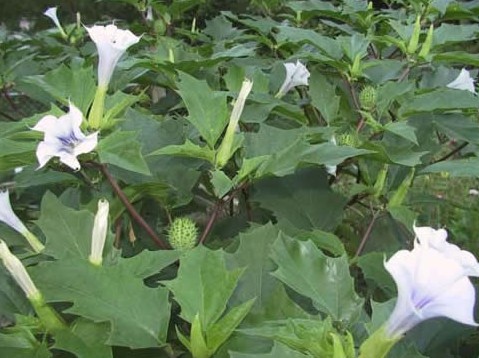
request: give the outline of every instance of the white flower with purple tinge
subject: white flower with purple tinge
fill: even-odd
[[[304,64],[302,64],[299,60],[295,63],[283,63],[286,70],[286,76],[284,81],[281,87],[275,97],[280,97],[287,93],[291,89],[297,86],[302,85],[308,85],[308,80],[310,76],[310,73]]]
[[[475,300],[475,290],[468,276],[479,276],[479,265],[476,259],[470,252],[460,249],[455,245],[446,242],[447,232],[443,229],[436,230],[429,227],[415,227],[414,230],[417,236],[413,251],[403,250],[396,253],[385,263],[385,267],[393,277],[398,288],[398,296],[395,308],[385,325],[386,335],[392,338],[398,338],[424,320],[436,317],[446,317],[464,324],[477,326],[473,316]]]
[[[77,158],[78,155],[91,152],[97,146],[98,138],[98,131],[87,136],[80,131],[80,126],[83,120],[83,115],[79,109],[70,103],[69,112],[58,118],[52,115],[48,115],[42,118],[33,128],[33,130],[44,132],[44,140],[38,144],[36,153],[40,169],[53,157],[59,157],[60,161],[74,170],[79,170],[81,166]]]
[[[475,94],[476,94],[476,92],[474,84],[474,80],[471,76],[469,71],[463,68],[457,78],[453,81],[446,85],[449,88],[464,90],[466,90]]]
[[[128,48],[139,41],[141,37],[134,35],[131,31],[119,29],[115,24],[104,26],[98,26],[96,25],[89,28],[87,26],[86,28],[90,36],[97,48],[99,56],[98,77],[98,87],[107,87],[109,83],[115,67],[120,58]]]
[[[23,234],[28,231],[28,230],[23,223],[14,212],[10,202],[8,189],[4,191],[0,191],[0,221],[6,224],[19,233]]]

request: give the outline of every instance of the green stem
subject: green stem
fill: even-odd
[[[105,100],[106,95],[107,91],[107,86],[98,86],[95,95],[92,106],[89,113],[88,122],[90,128],[95,129],[100,129],[104,125],[103,120],[103,116]]]
[[[26,239],[35,252],[38,253],[42,252],[44,250],[44,246],[40,241],[34,234],[27,230],[28,231],[26,231],[22,233],[23,235]]]
[[[48,331],[53,333],[67,328],[67,327],[63,320],[56,311],[51,308],[45,301],[43,297],[40,292],[33,295],[28,297],[36,313],[43,325]]]

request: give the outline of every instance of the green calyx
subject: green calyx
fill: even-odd
[[[168,239],[171,245],[174,249],[181,250],[187,250],[191,249],[195,246],[197,242],[198,230],[194,221],[189,218],[184,217],[174,219],[170,226],[168,230]]]

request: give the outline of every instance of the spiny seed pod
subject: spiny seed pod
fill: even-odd
[[[366,110],[370,110],[374,108],[376,104],[377,98],[377,93],[376,89],[372,86],[368,85],[368,86],[364,87],[362,91],[360,92],[359,97],[360,104],[362,109]]]
[[[361,144],[356,134],[354,133],[346,133],[339,136],[338,137],[338,145],[341,145],[355,147],[359,146]]]
[[[169,228],[168,233],[168,239],[171,245],[175,249],[182,250],[186,250],[191,249],[195,246],[197,242],[198,230],[194,221],[189,218],[185,217],[181,217],[173,220]]]

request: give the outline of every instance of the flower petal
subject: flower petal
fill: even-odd
[[[4,191],[0,191],[0,221],[5,223],[13,229],[21,234],[23,234],[28,231],[23,223],[14,212],[10,203],[9,194],[8,190]]]
[[[475,86],[474,85],[474,80],[466,69],[463,68],[457,78],[453,81],[446,85],[449,88],[457,89],[462,90],[466,90],[476,94]]]
[[[58,153],[58,154],[60,161],[72,169],[76,171],[80,170],[81,166],[78,160],[74,154],[64,151],[66,152],[62,152]]]
[[[94,150],[97,145],[98,141],[98,131],[87,136],[74,148],[74,152],[75,156],[82,154],[88,153]]]
[[[50,159],[56,156],[59,150],[59,147],[48,143],[44,141],[43,141],[38,144],[36,152],[37,159],[39,163],[39,167],[36,169],[39,169],[45,166]]]

